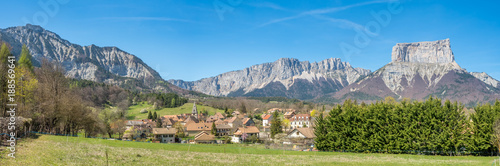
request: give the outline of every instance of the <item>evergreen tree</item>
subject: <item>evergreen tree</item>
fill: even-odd
[[[212,124],[211,134],[214,135],[218,134],[217,133],[217,129],[214,121]]]
[[[162,128],[162,121],[160,117],[158,117],[156,123],[156,127],[158,128]]]
[[[274,136],[277,134],[282,133],[281,123],[282,125],[281,119],[277,116],[279,116],[278,111],[274,111],[272,115],[273,116],[272,118],[271,125],[270,129],[271,127],[271,138],[275,139],[274,138]]]
[[[8,47],[6,43],[3,43],[0,48],[0,81],[0,103],[7,103],[7,83],[8,63],[7,63],[9,55],[10,56],[12,56]],[[0,116],[6,116],[6,112],[7,110],[5,106],[5,104],[0,104]]]
[[[147,119],[153,119],[153,117],[150,110],[149,112],[148,110],[148,114]]]
[[[316,137],[315,140],[315,144],[318,149],[331,149],[326,147],[328,143],[329,142],[326,142],[327,133],[326,128],[327,130],[326,125],[327,125],[323,115],[323,112],[320,112],[315,122],[314,132]]]
[[[152,117],[152,119],[158,119],[159,118],[156,112],[157,111],[155,111]]]
[[[26,68],[30,70],[31,71],[33,71],[32,58],[32,57],[29,51],[26,46],[27,45],[23,45],[21,52],[20,58],[18,63],[20,68]]]
[[[171,103],[171,107],[177,107],[175,98],[172,98]]]

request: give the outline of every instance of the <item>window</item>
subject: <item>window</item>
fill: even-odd
[[[299,132],[297,132],[296,135],[299,135]]]

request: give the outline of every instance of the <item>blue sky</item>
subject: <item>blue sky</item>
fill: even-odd
[[[373,71],[390,62],[392,48],[396,43],[407,42],[430,41],[450,38],[453,51],[458,64],[469,71],[485,72],[500,80],[500,21],[499,2],[491,2],[415,0],[387,1],[388,0],[362,1],[318,0],[314,1],[282,0],[269,1],[261,0],[174,0],[138,1],[126,0],[106,1],[88,0],[84,1],[70,0],[18,0],[3,2],[5,6],[0,12],[0,28],[24,25],[28,23],[39,24],[73,43],[83,45],[116,46],[139,57],[150,66],[158,71],[164,79],[181,79],[191,81],[220,74],[229,71],[242,69],[259,63],[272,62],[282,57],[296,58],[302,61],[320,61],[331,57],[340,58],[351,63],[355,67],[367,68]],[[383,18],[379,21],[372,13],[389,13],[390,19]],[[364,35],[366,40],[355,40]],[[50,4],[47,10],[44,4]]]

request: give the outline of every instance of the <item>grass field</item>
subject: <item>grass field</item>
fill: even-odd
[[[152,107],[154,106],[145,103],[141,103],[141,104],[130,106],[128,112],[127,119],[130,120],[146,119],[148,114],[149,113],[140,113],[141,110],[145,109],[149,111],[149,110],[153,110]],[[185,113],[192,113],[193,103],[187,103],[179,107],[173,108],[163,108],[159,110],[156,110],[157,114],[161,116],[168,115],[175,115]],[[208,111],[209,115],[213,115],[217,112],[225,112],[222,110],[216,109],[211,107],[200,105],[197,104],[197,109],[199,113],[203,110],[204,110]]]
[[[1,154],[0,160],[0,165],[106,165],[107,161],[110,165],[491,165],[497,157],[485,157],[463,156],[459,157],[437,156],[381,154],[344,153],[328,152],[305,152],[272,150],[266,149],[261,145],[246,146],[238,144],[226,145],[198,145],[176,144],[159,144],[96,139],[58,136],[41,135],[39,138],[26,140],[17,145],[16,159],[7,158],[5,151]]]

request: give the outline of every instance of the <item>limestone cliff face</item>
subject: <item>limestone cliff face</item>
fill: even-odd
[[[451,48],[449,39],[444,39],[446,40],[441,40],[430,42],[403,43],[399,43],[394,46],[392,50],[392,62],[401,62],[424,63],[451,63],[455,62],[454,56]]]
[[[364,100],[377,100],[382,99],[387,96],[392,96],[399,99],[406,98],[421,100],[431,95],[437,97],[459,101],[467,104],[479,101],[490,101],[500,97],[499,82],[485,73],[471,73],[462,68],[455,62],[449,39],[430,42],[400,43],[393,47],[392,58],[392,62],[386,65],[369,76],[345,88],[333,96],[338,99],[353,98]]]
[[[13,53],[16,55],[20,53],[21,46],[24,44],[28,47],[35,61],[34,64],[39,65],[43,58],[61,63],[65,67],[67,76],[80,79],[84,79],[101,82],[114,82],[113,75],[123,77],[133,78],[144,81],[150,81],[161,80],[159,74],[135,56],[119,49],[115,47],[99,47],[94,45],[86,46],[82,46],[75,44],[63,39],[55,33],[46,30],[39,26],[32,25],[14,27],[5,29],[0,29],[0,39],[12,45]]]
[[[497,80],[493,78],[487,74],[483,72],[482,73],[474,72],[470,72],[470,74],[482,81],[489,85],[490,85],[496,88],[500,88],[500,82]]]
[[[187,82],[180,80],[169,80],[169,82],[182,88],[198,91],[208,94],[218,96],[277,96],[275,95],[304,99],[314,98],[318,94],[337,91],[351,83],[356,81],[360,77],[369,74],[369,70],[358,68],[353,68],[348,62],[343,62],[337,58],[332,58],[317,62],[311,63],[307,61],[301,61],[291,58],[283,58],[274,62],[257,65],[241,70],[224,73],[220,75],[192,82]],[[307,85],[310,90],[298,88]],[[320,92],[322,88],[325,92]]]

